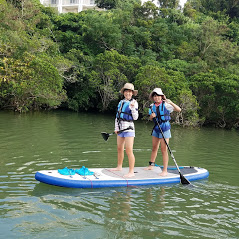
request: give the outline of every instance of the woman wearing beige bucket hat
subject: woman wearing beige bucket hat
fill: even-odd
[[[138,93],[138,91],[134,89],[134,85],[130,83],[126,83],[120,91],[125,98],[119,102],[115,122],[115,132],[117,135],[117,142],[118,160],[117,167],[110,170],[113,171],[121,171],[124,157],[124,147],[128,156],[129,164],[129,170],[128,174],[124,175],[124,177],[131,177],[135,176],[134,173],[135,158],[133,152],[133,148],[135,133],[135,129],[133,121],[138,119],[138,104],[136,100],[132,98],[133,94],[135,97]]]
[[[155,164],[156,159],[159,146],[161,146],[161,151],[163,159],[163,169],[161,174],[159,175],[163,176],[167,176],[168,159],[168,155],[167,146],[163,138],[164,135],[164,137],[168,145],[169,141],[169,138],[171,138],[171,132],[170,130],[171,126],[169,121],[170,119],[170,113],[174,112],[172,111],[180,112],[181,108],[170,100],[166,98],[161,88],[156,88],[149,94],[149,99],[154,102],[154,103],[150,105],[149,113],[150,117],[148,118],[152,121],[153,120],[155,124],[152,131],[152,147],[151,158],[149,162],[149,166],[145,169],[150,170],[152,170]],[[158,122],[160,125],[160,127],[163,132],[163,135],[162,135],[160,130],[158,126]]]

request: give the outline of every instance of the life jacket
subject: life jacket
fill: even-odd
[[[163,102],[157,107],[156,108],[155,104],[151,104],[150,109],[153,108],[153,112],[156,114],[157,121],[156,120],[155,117],[153,120],[155,124],[153,130],[154,130],[158,133],[160,133],[159,126],[158,128],[157,120],[160,125],[160,127],[162,130],[164,132],[172,128],[171,127],[169,120],[171,119],[170,114],[170,113],[166,108],[164,102]]]
[[[125,121],[132,122],[133,120],[133,118],[131,110],[129,107],[130,103],[130,101],[121,100],[118,105],[118,107],[116,117],[118,120],[119,122],[120,120]]]

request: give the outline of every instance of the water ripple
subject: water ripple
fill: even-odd
[[[1,236],[7,238],[129,238],[133,239],[146,238],[200,238],[237,239],[239,234],[239,191],[237,165],[238,160],[238,139],[239,135],[235,132],[211,130],[172,129],[174,137],[169,141],[179,165],[193,165],[207,168],[210,173],[209,179],[192,183],[197,187],[189,187],[181,185],[157,186],[125,188],[88,189],[75,189],[56,187],[39,183],[34,178],[35,172],[39,170],[69,167],[77,168],[83,165],[89,167],[114,167],[117,161],[116,138],[111,138],[106,144],[102,139],[100,133],[95,133],[95,121],[96,117],[99,131],[110,130],[112,126],[111,118],[106,122],[107,116],[94,115],[94,117],[85,114],[61,113],[45,113],[17,115],[0,113],[0,153],[1,157],[0,186],[0,224]],[[137,166],[143,166],[147,164],[150,158],[151,144],[150,128],[141,122],[137,122],[136,127],[138,131],[134,151]],[[157,159],[159,165],[162,159],[160,154]],[[124,165],[128,166],[127,156],[124,161]]]

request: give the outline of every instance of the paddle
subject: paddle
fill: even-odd
[[[162,134],[165,144],[166,144],[172,158],[175,164],[180,175],[180,177],[181,183],[187,185],[191,183],[184,177],[179,168],[172,152],[166,140],[162,130],[158,121],[156,117],[155,118],[155,119],[159,128],[161,134]],[[154,114],[155,112],[153,110],[152,106],[151,105],[151,110]]]
[[[110,133],[101,132],[101,134],[104,140],[107,141],[110,135],[116,134],[115,133],[115,132],[108,134]],[[130,126],[128,128],[118,131],[118,133],[120,133],[127,130],[133,130],[133,128],[134,127]]]

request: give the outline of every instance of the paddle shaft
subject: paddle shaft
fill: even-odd
[[[133,129],[132,126],[130,126],[125,129],[119,130],[118,133],[124,132],[124,131],[128,130],[132,130]],[[114,132],[110,134],[108,135],[112,135],[116,133]]]
[[[162,134],[164,141],[167,147],[174,162],[180,175],[181,183],[184,184],[190,184],[190,183],[182,174],[180,170],[173,154],[172,151],[169,146],[166,140],[162,130],[159,123],[157,119],[157,117],[155,117],[155,119],[161,134]],[[151,105],[151,109],[152,113],[153,113],[157,114],[153,111],[153,107]]]

